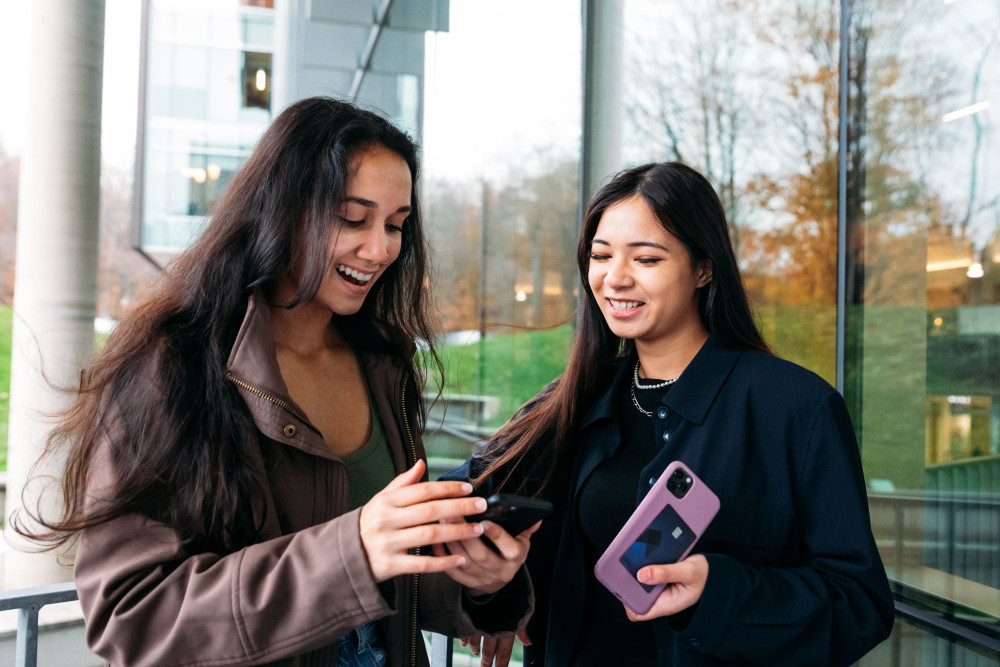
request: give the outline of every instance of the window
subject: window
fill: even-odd
[[[451,0],[448,31],[428,35],[424,119],[423,206],[434,258],[433,293],[445,333],[439,348],[447,369],[443,396],[434,407],[425,439],[430,457],[466,458],[480,435],[494,432],[519,407],[564,370],[578,293],[575,245],[578,232],[577,190],[580,147],[580,6],[577,0],[547,2]]]
[[[894,2],[857,2],[851,14],[849,91],[850,145],[846,162],[849,283],[845,396],[852,407],[869,485],[874,532],[904,612],[892,643],[870,656],[871,664],[882,664],[889,646],[897,646],[905,665],[947,654],[949,664],[977,664],[962,647],[962,634],[1000,635],[1000,273],[1000,171],[992,158],[1000,149],[993,105],[1000,97],[1000,53],[996,48],[1000,11],[996,3],[922,2],[918,12]],[[954,633],[943,632],[939,622],[923,623],[927,617],[954,623]]]

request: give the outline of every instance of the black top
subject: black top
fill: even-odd
[[[616,409],[622,438],[615,455],[598,465],[581,486],[577,517],[581,535],[589,589],[594,593],[587,601],[579,651],[574,660],[575,665],[591,665],[626,664],[639,667],[656,664],[656,647],[652,624],[645,622],[632,622],[627,618],[623,605],[594,576],[593,567],[636,508],[636,485],[642,471],[659,451],[651,418],[638,411],[628,388],[618,393]],[[644,410],[654,412],[671,386],[658,389],[636,389],[636,399]]]

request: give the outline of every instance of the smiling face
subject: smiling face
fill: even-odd
[[[401,155],[378,145],[361,153],[356,159],[356,170],[348,182],[344,200],[338,211],[327,272],[313,302],[339,315],[352,315],[358,311],[377,280],[398,257],[401,250],[402,230],[412,209],[412,180],[408,165]]]
[[[635,340],[639,344],[657,345],[691,336],[705,336],[706,332],[698,311],[698,290],[711,281],[711,266],[706,262],[694,267],[687,247],[667,231],[640,197],[635,196],[612,205],[602,214],[592,241],[588,272],[588,280],[591,291],[609,327],[616,336]]]

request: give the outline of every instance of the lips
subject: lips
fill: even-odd
[[[360,286],[364,286],[368,284],[375,274],[376,273],[363,273],[342,264],[336,266],[337,272],[349,283]]]

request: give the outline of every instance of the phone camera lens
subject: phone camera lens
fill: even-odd
[[[671,494],[680,499],[684,497],[692,485],[692,479],[688,473],[682,469],[677,469],[672,473],[667,482],[667,487]]]

